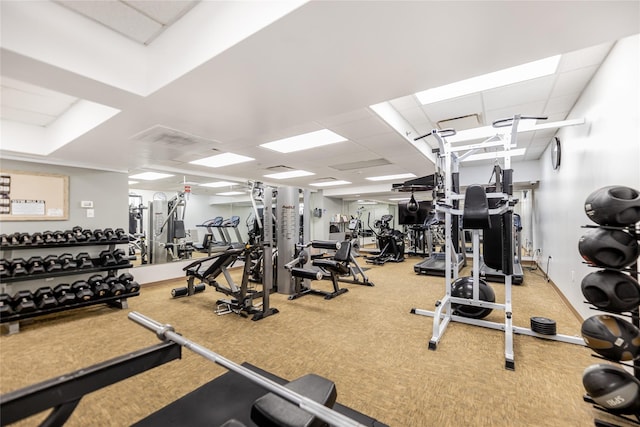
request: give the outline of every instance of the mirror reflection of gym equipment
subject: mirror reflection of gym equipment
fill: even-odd
[[[187,192],[180,191],[168,201],[165,194],[159,192],[154,195],[154,200],[149,203],[149,255],[150,263],[157,264],[175,261],[183,259],[190,259],[194,250],[191,239],[187,236],[184,223],[184,218],[187,206],[188,196]]]

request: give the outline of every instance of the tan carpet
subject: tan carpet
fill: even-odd
[[[585,347],[524,336],[514,336],[516,371],[504,369],[504,335],[501,331],[451,323],[435,352],[426,347],[431,334],[432,318],[409,314],[412,307],[433,310],[435,301],[444,295],[444,278],[415,275],[412,266],[421,259],[412,257],[403,263],[374,266],[367,272],[375,287],[344,284],[350,292],[330,301],[311,295],[290,302],[283,295],[274,295],[271,302],[281,313],[258,322],[232,315],[218,316],[214,313],[216,299],[223,296],[210,288],[194,297],[171,300],[170,288],[184,285],[185,280],[144,287],[140,296],[129,300],[130,310],[138,311],[161,322],[173,324],[181,334],[237,362],[248,362],[290,380],[313,371],[336,382],[339,402],[394,426],[592,426],[595,411],[582,400],[581,372],[590,364],[599,363]],[[100,305],[23,323],[19,334],[0,337],[0,392],[4,393],[156,343],[156,336],[125,318],[128,311]],[[69,426],[124,426],[157,410],[222,373],[224,369],[185,349],[181,359],[86,396],[70,420]],[[557,321],[558,333],[579,336],[580,322],[538,272],[526,272],[525,286],[513,286],[514,325],[528,327],[530,316],[549,317]],[[492,284],[499,302],[503,301],[503,284]],[[502,321],[504,313],[494,311],[487,320]],[[33,419],[18,425],[33,425]]]

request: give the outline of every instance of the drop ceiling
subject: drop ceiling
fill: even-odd
[[[28,153],[3,137],[0,157],[137,173],[151,171],[172,173],[175,177],[134,185],[139,189],[177,191],[190,181],[193,194],[214,194],[221,190],[194,185],[219,179],[243,183],[248,179],[261,180],[275,165],[315,172],[313,176],[271,183],[309,188],[311,183],[331,179],[350,181],[349,185],[324,189],[325,193],[343,198],[392,198],[391,183],[370,183],[365,177],[405,173],[421,176],[433,173],[434,166],[406,140],[451,123],[464,127],[490,124],[493,120],[518,114],[549,116],[550,121],[564,120],[617,39],[640,31],[637,2],[303,2],[239,2],[135,1],[36,1],[32,2],[2,2],[2,134],[18,135],[25,127],[34,128],[46,139],[48,131],[85,100],[110,109],[93,128],[44,154]],[[556,74],[428,105],[420,105],[414,92],[562,53]],[[348,141],[306,151],[284,154],[258,147],[263,143],[325,128],[344,136]],[[556,131],[552,129],[525,133],[519,137],[519,147],[526,148],[526,155],[516,161],[537,161]],[[224,151],[256,158],[251,162],[214,169],[188,163]],[[379,117],[369,106],[386,101],[409,123],[403,136]],[[43,24],[43,14],[51,18]]]

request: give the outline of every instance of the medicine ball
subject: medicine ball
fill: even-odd
[[[596,364],[586,368],[583,374],[583,384],[588,395],[598,404],[608,410],[620,414],[637,414],[640,410],[640,382],[632,375],[620,367],[607,364]]]
[[[451,296],[460,298],[471,299],[473,298],[473,277],[460,277],[453,282],[451,286]],[[453,313],[465,317],[480,319],[485,317],[491,313],[493,309],[461,304],[452,304]],[[480,300],[491,302],[495,302],[495,294],[492,288],[483,280],[479,278],[479,296]]]
[[[584,206],[585,212],[590,219],[600,225],[623,226],[634,224],[640,220],[640,192],[631,188],[623,186],[608,186],[599,189],[590,194],[587,198]]]
[[[617,361],[627,361],[637,359],[640,355],[640,330],[635,326],[624,319],[613,316],[601,314],[590,317],[583,322],[581,329],[581,333],[587,346],[602,356],[610,360]]]
[[[637,241],[630,234],[620,230],[612,230],[598,229],[592,230],[580,238],[578,248],[581,255],[587,262],[601,267],[618,268],[623,268],[635,262],[640,254],[640,250]]]
[[[581,285],[582,292],[586,299],[597,308],[615,312],[620,312],[632,310],[640,305],[640,285],[635,279],[628,275],[623,273],[611,270],[603,270],[590,273],[583,278]]]

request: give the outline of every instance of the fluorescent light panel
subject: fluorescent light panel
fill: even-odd
[[[555,56],[509,68],[463,80],[453,83],[419,92],[415,94],[418,99],[423,105],[433,103],[466,95],[512,84],[545,76],[555,73],[557,69],[561,55]]]
[[[400,197],[402,198],[398,197],[400,198],[390,198],[387,200],[394,201],[399,201],[410,200],[410,197]]]
[[[131,185],[139,183],[139,181],[135,181],[131,180],[127,182],[129,183],[127,184]]]
[[[205,158],[189,162],[189,163],[199,165],[215,168],[220,167],[251,161],[256,159],[249,157],[232,153],[224,153]]]
[[[411,173],[406,173],[402,174],[399,174],[382,176],[372,177],[368,177],[365,179],[372,181],[381,181],[392,180],[410,178],[415,178],[416,176],[415,174]]]
[[[307,176],[314,175],[314,173],[302,170],[295,170],[291,171],[272,174],[265,175],[263,176],[267,178],[278,179],[286,179]]]
[[[212,182],[199,184],[199,186],[214,188],[219,188],[229,186],[238,185],[237,183],[225,181],[214,181],[216,182]]]
[[[145,172],[138,174],[129,176],[129,178],[144,180],[156,180],[174,176],[175,175],[162,173],[152,172]]]
[[[274,141],[259,145],[262,147],[283,153],[287,153],[305,150],[336,143],[347,141],[347,139],[327,129],[323,129],[321,130],[295,136]]]
[[[329,181],[314,183],[309,184],[312,186],[322,187],[333,186],[351,184],[351,182],[343,180],[336,180],[332,181]]]
[[[227,191],[229,192],[216,193],[217,195],[224,196],[228,196],[241,195],[245,194],[244,192],[240,191]]]

